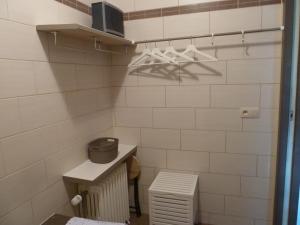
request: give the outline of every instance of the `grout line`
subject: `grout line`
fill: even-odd
[[[52,123],[42,124],[44,125],[40,125],[37,127],[24,130],[21,126],[21,131],[7,136],[3,137],[0,138],[0,142],[6,139],[12,138],[16,136],[21,135],[28,133],[34,132],[50,126],[56,126],[63,123],[68,121],[72,121],[72,119],[77,118],[82,118],[95,113],[108,111],[112,109],[112,107],[106,107],[108,108],[98,109],[96,111],[85,113],[81,115],[73,116],[68,117],[70,118],[66,118],[62,120],[56,121]]]
[[[227,144],[228,140],[228,131],[225,131],[225,153],[228,153],[228,148]]]
[[[259,159],[259,155],[256,155],[256,176],[259,177],[258,170]]]
[[[208,3],[202,3],[190,4],[182,5],[178,4],[178,8],[179,10],[178,14],[175,14],[178,16],[188,14],[199,13],[216,11],[223,10],[237,9],[244,8],[254,7],[254,6],[258,7],[264,5],[275,5],[279,4],[275,1],[271,3],[266,4],[262,4],[259,2],[250,6],[240,5],[238,1],[237,0],[236,4],[232,4],[230,5],[226,4],[226,1],[213,1],[209,7],[204,7],[207,9],[203,10],[205,8],[200,6],[204,6]],[[125,14],[129,15],[128,17],[128,21],[132,20],[138,20],[150,18],[155,18],[169,16],[170,15],[164,15],[160,14],[160,16],[144,16],[150,13],[147,12],[151,11],[153,14],[153,11],[161,11],[166,10],[171,7],[166,7],[164,8],[160,8],[145,10],[136,10],[132,12],[128,12]],[[184,10],[184,12],[180,12],[180,8],[184,8],[185,7],[193,7],[193,9],[189,10]],[[140,16],[135,16],[135,18],[134,19],[130,19],[130,14],[136,14],[134,15],[140,14]],[[195,8],[199,8],[199,10],[194,10]],[[172,7],[176,7],[176,4],[175,6]]]

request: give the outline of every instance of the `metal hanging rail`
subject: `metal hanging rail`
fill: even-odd
[[[154,39],[150,40],[136,41],[135,44],[153,43],[158,42],[172,41],[179,40],[193,39],[200,38],[214,37],[221,36],[237,35],[241,34],[242,35],[254,33],[270,32],[275,31],[284,31],[284,26],[279,27],[269,28],[264,29],[246,30],[237,31],[233,32],[215,33],[207,34],[203,35],[187,36],[182,37],[170,38]]]

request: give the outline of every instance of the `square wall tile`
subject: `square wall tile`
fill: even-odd
[[[46,173],[45,169],[44,164],[40,162],[40,163],[32,165],[32,166],[12,175],[0,180],[0,215],[2,216],[18,206],[32,197],[42,190],[46,187]]]
[[[94,1],[95,3],[95,0],[82,0],[80,2],[89,6],[91,6],[91,3]]]
[[[136,71],[132,69],[128,68],[128,66],[112,66],[111,73],[111,85],[114,86],[137,86],[138,84],[138,75]]]
[[[55,46],[53,37],[49,36],[48,40],[49,46],[49,60],[53,63],[59,63],[80,64],[87,64],[87,52],[83,45],[82,44],[78,39],[70,38],[65,36],[60,39],[61,44],[56,46]],[[68,49],[63,47],[64,45],[69,47],[68,48]],[[64,6],[67,7],[69,6]],[[74,10],[76,9],[71,9]],[[75,50],[72,49],[77,49]]]
[[[253,221],[251,219],[238,217],[232,216],[227,216],[214,214],[210,214],[209,219],[209,224],[220,225],[253,225]]]
[[[181,64],[180,71],[180,84],[183,85],[189,85],[210,84],[225,84],[226,80],[226,62],[224,61],[219,61],[217,62],[203,62],[195,63]]]
[[[175,65],[159,65],[155,67],[151,66],[140,67],[138,70],[138,82],[139,86],[163,86],[161,85],[169,86],[173,85],[178,87],[179,83],[179,66]]]
[[[274,157],[270,156],[259,156],[258,159],[258,174],[256,174],[260,177],[270,177],[273,173],[272,169],[273,170],[274,170],[276,165],[276,161]]]
[[[46,220],[50,216],[54,213],[57,212],[58,208],[66,204],[68,200],[68,195],[65,187],[63,181],[60,181],[55,184],[49,187],[44,191],[35,196],[32,201],[32,205],[34,217],[35,224],[39,224]]]
[[[278,128],[279,116],[279,111],[277,110],[261,110],[260,113],[259,118],[245,118],[243,121],[243,130],[248,131],[252,131],[271,132],[277,132]]]
[[[258,198],[269,199],[270,197],[271,190],[270,179],[268,178],[247,177],[242,177],[241,179],[242,195],[246,197],[251,197]]]
[[[280,90],[280,85],[278,84],[266,84],[261,86],[261,107],[264,108],[273,108],[277,109],[279,108]]]
[[[256,219],[255,221],[255,225],[272,225],[272,221],[268,220],[264,220]]]
[[[7,18],[8,16],[8,11],[7,4],[6,0],[0,0],[0,18]]]
[[[106,2],[108,2],[119,8],[124,12],[130,12],[135,11],[135,3],[134,5],[135,1],[133,0],[126,0],[128,1],[120,0],[109,0]],[[91,0],[92,4],[94,2],[98,2],[98,0]]]
[[[170,169],[179,170],[196,171],[203,172],[207,172],[209,168],[209,153],[202,152],[182,151],[168,151],[167,154],[167,168]]]
[[[1,52],[0,53],[0,58],[13,59],[25,60],[29,60],[48,61],[48,51],[47,34],[39,33],[36,32],[36,26],[24,26],[24,24],[18,23],[12,21],[6,20],[1,20],[0,23],[1,30],[0,45]],[[24,80],[24,82],[30,82],[30,80],[28,81]],[[14,68],[13,66],[9,68]],[[26,43],[26,45],[23,44]],[[14,49],[14,51],[11,50]]]
[[[90,46],[88,47],[84,46],[84,50],[83,52],[85,52],[85,59],[84,64],[93,65],[101,66],[109,68],[111,64],[111,56],[106,53],[101,52],[97,51],[91,51]],[[85,51],[86,49],[87,47],[88,49],[88,51]],[[89,27],[92,25],[88,25]]]
[[[270,5],[262,6],[262,28],[279,27],[283,25],[283,5],[281,4],[272,4],[274,5]]]
[[[113,106],[112,97],[112,92],[111,88],[101,88],[97,90],[97,98],[98,96],[97,103],[97,109],[107,109],[112,107]]]
[[[138,158],[140,161],[141,165],[147,167],[166,168],[167,159],[167,155],[166,150],[149,148],[140,148],[142,149],[138,149],[138,155],[137,153]]]
[[[163,38],[164,37],[163,30],[164,30],[163,25],[163,20],[162,16],[157,18],[143,19],[139,20],[135,20],[125,21],[125,37],[128,39],[136,41],[147,40]]]
[[[205,34],[209,33],[209,13],[207,12],[203,12],[201,13],[196,13],[180,15],[170,16],[164,17],[164,37],[167,38],[185,36],[189,36]]]
[[[180,149],[180,131],[178,130],[164,129],[150,129],[142,128],[141,131],[141,145],[144,147],[160,148],[167,149]]]
[[[99,92],[95,89],[87,89],[89,90],[85,90],[74,92],[67,92],[65,96],[65,102],[67,109],[68,113],[72,116],[78,116],[87,114],[95,111],[99,109],[100,108],[99,103]]]
[[[210,171],[213,173],[219,173],[236,175],[255,176],[256,176],[256,156],[246,155],[237,154],[219,153],[211,153],[210,156]]]
[[[207,193],[217,194],[234,195],[240,195],[241,190],[240,177],[240,176],[227,175],[208,173],[200,173],[199,176],[199,188],[200,192]]]
[[[190,129],[195,127],[195,116],[194,109],[190,108],[154,108],[153,111],[153,124],[155,128],[175,128],[173,129],[179,128],[186,129]]]
[[[59,4],[58,7],[58,19],[59,23],[65,24],[72,23],[78,23],[87,26],[91,27],[92,23],[92,17],[87,14],[86,14],[74,9],[73,8],[63,4]]]
[[[14,0],[10,0],[6,2],[8,3],[9,18],[14,21],[31,25],[40,24],[53,24],[58,23],[57,16],[58,18],[58,5],[56,2],[49,0],[44,0],[43,2],[34,0],[29,0],[25,2],[23,1]]]
[[[76,78],[77,84],[79,89],[87,89],[100,87],[101,71],[100,67],[96,66],[88,65],[77,65],[75,66],[76,70]]]
[[[56,93],[52,94],[38,95],[19,98],[22,127],[23,130],[27,130],[40,127],[40,126],[47,125],[53,123],[58,122],[65,119],[69,116],[68,113],[68,108],[67,108],[64,95]]]
[[[139,183],[143,185],[151,185],[155,178],[155,173],[156,175],[155,168],[146,167],[142,167],[141,170],[140,178]]]
[[[273,137],[272,133],[268,133],[240,132],[229,132],[231,133],[227,133],[227,142],[226,151],[231,153],[250,154],[270,155],[272,152],[272,145]]]
[[[244,51],[244,57],[249,59],[266,58],[280,58],[282,55],[282,32],[274,31],[276,32],[268,32],[258,33],[248,34],[245,38],[245,42],[249,47],[246,55]]]
[[[114,127],[113,129],[113,133],[114,137],[118,138],[120,143],[127,144],[136,145],[140,145],[141,141],[141,133],[140,128],[134,128],[118,127]]]
[[[1,143],[0,144],[0,178],[4,177],[4,176],[6,172],[5,173],[4,162],[2,150]]]
[[[241,36],[239,35],[232,35],[230,36],[218,36],[214,38],[214,46],[211,46],[211,38],[203,39],[199,39],[199,41],[202,45],[206,47],[210,54],[215,54],[219,60],[225,60],[242,59],[246,57],[245,50],[241,43]],[[249,47],[248,52],[251,51]],[[230,10],[225,10],[228,11],[232,11]],[[256,42],[254,43],[257,43],[257,39]]]
[[[225,210],[224,205],[225,207],[225,199],[223,195],[208,194],[202,193],[201,192],[199,199],[200,197],[200,205],[199,207],[201,212],[218,213],[223,214]]]
[[[47,178],[48,184],[53,184],[61,180],[63,174],[72,169],[87,159],[86,151],[85,150],[84,146],[81,146],[79,142],[74,142],[74,144],[70,144],[70,145],[63,148],[63,151],[56,152],[45,159],[45,162],[47,174]]]
[[[110,62],[109,65],[105,65],[97,66],[97,70],[100,70],[100,87],[111,87],[112,70],[112,67]]]
[[[112,47],[113,50],[123,52],[127,50],[127,57],[124,57],[124,54],[118,55],[115,54],[111,56],[112,63],[111,61],[112,66],[124,66],[128,65],[131,61],[132,60],[136,59],[142,52],[145,48],[146,46],[143,44],[137,44],[139,45],[131,46],[127,46],[129,47],[124,49],[124,47],[122,46],[118,46]],[[134,68],[137,69],[139,68]]]
[[[126,93],[127,105],[130,107],[164,107],[166,103],[165,102],[165,88],[163,87],[127,87],[126,89]]]
[[[27,202],[10,212],[2,218],[0,220],[0,225],[18,225],[20,224],[25,225],[32,225],[33,223],[33,214],[31,204],[30,202]]]
[[[268,217],[268,213],[270,201],[266,200],[250,198],[230,197],[226,197],[225,202],[225,210],[227,215],[237,216],[241,216],[259,219],[267,219]]]
[[[213,85],[211,91],[211,98],[212,103],[211,103],[213,107],[236,108],[251,106],[252,107],[259,106],[260,102],[260,87],[257,85]]]
[[[207,130],[241,130],[242,128],[242,119],[240,118],[240,114],[239,110],[229,109],[197,109],[196,112],[196,126],[198,129]]]
[[[131,127],[152,127],[152,109],[150,108],[117,108],[114,110],[115,120],[115,124],[116,126]]]
[[[55,152],[59,150],[57,143],[57,135],[55,127],[49,127],[47,128],[39,129],[34,131],[20,134],[2,140],[1,146],[2,148],[4,163],[7,173],[10,174],[19,169],[23,168],[32,164],[40,160],[47,155],[51,153]]]
[[[182,130],[181,133],[181,148],[184,150],[189,150],[213,152],[224,152],[225,150],[225,142],[226,138],[225,136],[225,132],[221,132],[215,131],[217,132],[209,131],[187,130]]]
[[[209,220],[209,213],[204,212],[200,212],[198,215],[198,223],[205,224],[207,224]]]
[[[0,100],[0,125],[1,123],[0,130],[0,138],[15,134],[16,133],[21,131],[21,123],[19,111],[18,99],[7,99],[3,100]]]
[[[211,2],[212,0],[179,0],[179,4],[180,6],[182,5],[186,5],[193,4],[202,3]],[[216,0],[217,1],[223,1],[221,0]],[[214,0],[212,1],[215,2],[215,0]]]
[[[239,31],[247,29],[260,29],[261,27],[261,11],[260,7],[246,7],[248,8],[243,8],[227,10],[214,11],[210,12],[210,32],[218,33],[221,32]]]
[[[127,106],[126,99],[126,88],[120,87],[113,87],[111,88],[112,92],[112,103],[114,107],[123,107]]]
[[[44,151],[41,151],[43,144],[40,139],[39,134],[37,131],[14,136],[3,140],[1,144],[3,153],[4,163],[7,173],[9,174],[27,166],[42,159],[44,155]]]
[[[48,93],[68,91],[75,90],[77,87],[75,76],[75,66],[71,64],[61,64],[55,63],[39,62],[35,62],[34,65],[34,70],[36,83],[37,91],[40,94],[44,93]]]
[[[210,94],[209,87],[208,85],[206,86],[200,86],[194,87],[190,86],[186,87],[182,86],[179,87],[173,86],[166,87],[166,103],[167,107],[209,107],[210,101]]]
[[[3,60],[0,60],[0,68],[1,72],[0,77],[0,98],[16,97],[17,96],[31,95],[36,93],[35,86],[35,80],[33,70],[33,63],[28,61]]]
[[[161,8],[169,7],[174,6],[178,6],[178,1],[176,0],[163,0],[165,1],[158,0],[154,0],[150,2],[147,0],[135,0],[135,10],[137,11],[141,10],[145,10]]]
[[[228,62],[228,83],[243,84],[248,84],[253,83],[251,84],[264,83],[279,83],[281,75],[281,59],[255,59],[253,60],[233,60]]]

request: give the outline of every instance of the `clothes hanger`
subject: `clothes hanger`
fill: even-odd
[[[199,50],[194,46],[196,45],[193,45],[192,40],[191,38],[191,44],[187,46],[186,50],[182,53],[184,54],[187,55],[185,54],[191,53],[191,52],[202,56],[206,58],[207,59],[202,59],[196,61],[194,59],[193,62],[205,62],[214,61],[218,61],[218,59],[217,58],[206,53]]]
[[[188,62],[192,62],[195,60],[191,57],[187,56],[187,55],[180,52],[176,51],[174,47],[170,45],[170,41],[169,43],[169,46],[167,47],[166,48],[164,53],[162,53],[166,56],[171,55],[173,55],[175,60],[177,58],[182,58],[188,61]],[[182,62],[186,62],[184,61],[179,61]],[[178,60],[177,62],[179,62]]]
[[[161,51],[159,48],[158,49],[155,42],[155,47],[152,51],[152,53],[160,57],[164,58],[170,62],[168,63],[178,64],[178,63],[175,59],[170,57],[163,53]]]
[[[164,63],[169,63],[169,61],[163,57],[159,56],[160,55],[153,54],[153,52],[149,49],[147,48],[147,44],[146,47],[143,51],[141,55],[136,59],[131,62],[128,66],[129,67],[136,67],[146,65],[151,65],[156,63],[152,62],[155,60],[162,61]],[[139,62],[143,62],[147,59],[151,58],[150,59],[152,58],[152,61],[149,63],[145,63],[143,64]]]

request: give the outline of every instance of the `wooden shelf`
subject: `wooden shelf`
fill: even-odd
[[[36,27],[37,31],[50,32],[48,33],[55,32],[60,33],[65,35],[74,37],[87,40],[94,40],[94,38],[96,38],[104,44],[109,45],[134,45],[134,41],[128,40],[124,38],[97,30],[89,27],[77,24],[49,24],[47,25],[37,25]]]
[[[70,171],[64,174],[63,177],[64,179],[74,183],[92,183],[99,180],[104,177],[108,174],[115,168],[123,162],[137,151],[137,146],[131,145],[129,145],[119,144],[118,151],[118,157],[111,162],[106,164],[100,164],[94,163],[89,160],[86,161]]]

